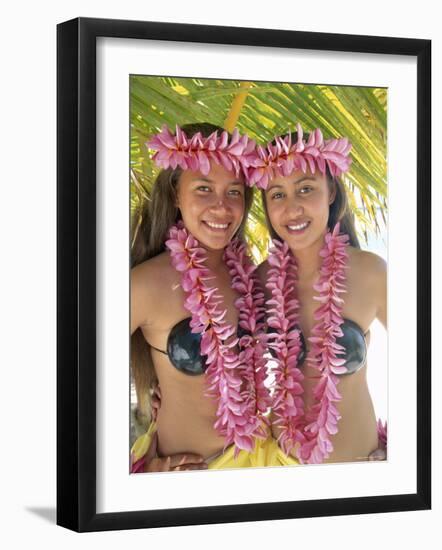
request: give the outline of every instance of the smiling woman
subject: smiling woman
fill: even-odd
[[[268,146],[269,156],[263,151],[264,166],[267,171],[263,194],[263,202],[270,230],[274,241],[269,259],[260,266],[259,270],[269,294],[269,325],[275,329],[269,345],[274,351],[276,362],[276,399],[278,406],[273,409],[273,430],[287,455],[291,454],[306,463],[360,461],[373,458],[378,446],[378,428],[367,382],[367,352],[370,326],[376,317],[386,328],[386,266],[384,260],[374,254],[360,249],[343,185],[338,176],[349,169],[348,154],[351,146],[345,138],[324,141],[319,129],[304,137],[298,124],[298,132],[280,139]]]
[[[197,124],[178,128],[172,135],[166,127],[147,144],[156,151],[153,158],[163,169],[154,183],[152,193],[136,216],[131,283],[131,360],[140,414],[148,417],[150,412],[149,396],[154,386],[161,387],[161,406],[156,419],[132,447],[132,472],[265,466],[271,456],[278,457],[279,449],[263,419],[269,404],[263,355],[264,299],[254,265],[248,258],[242,238],[246,218],[253,192],[245,184],[244,171],[255,144],[235,130],[231,136],[220,128],[209,124]]]

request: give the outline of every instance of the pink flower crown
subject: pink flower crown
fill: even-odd
[[[265,147],[257,145],[256,155],[251,168],[247,168],[246,177],[249,185],[255,185],[262,189],[266,189],[270,180],[278,176],[283,177],[291,175],[294,171],[301,170],[305,173],[308,166],[314,175],[317,168],[325,175],[327,165],[332,176],[339,176],[348,170],[352,161],[348,156],[352,146],[346,138],[324,140],[321,130],[317,128],[311,132],[307,141],[303,140],[303,129],[298,122],[297,127],[297,142],[292,144],[291,133],[284,137],[276,136],[273,142],[269,142]]]
[[[311,131],[308,141],[303,140],[303,132],[299,122],[297,126],[298,140],[292,144],[291,133],[284,137],[276,136],[274,142],[269,142],[264,148],[245,135],[241,135],[236,127],[230,137],[227,131],[223,131],[219,137],[216,131],[206,138],[199,132],[189,138],[177,124],[175,136],[165,124],[160,133],[154,135],[146,144],[151,149],[155,150],[152,160],[163,169],[180,167],[184,170],[199,170],[204,176],[210,172],[210,163],[214,162],[235,173],[237,177],[243,172],[247,186],[255,185],[259,188],[266,189],[270,180],[279,176],[289,176],[293,171],[301,170],[305,173],[308,166],[313,174],[317,168],[324,174],[327,166],[332,176],[338,176],[347,171],[352,161],[348,156],[352,146],[346,138],[324,140],[320,128]]]
[[[227,131],[223,131],[219,137],[217,130],[206,138],[199,132],[189,138],[177,124],[174,136],[165,124],[160,133],[153,136],[146,144],[149,148],[156,150],[152,158],[157,165],[163,169],[180,167],[184,170],[199,170],[204,176],[210,172],[210,163],[214,162],[222,166],[229,171],[233,171],[238,178],[241,172],[245,175],[245,169],[256,159],[256,143],[246,135],[241,135],[236,127],[230,137]]]

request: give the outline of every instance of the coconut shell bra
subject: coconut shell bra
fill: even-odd
[[[178,322],[171,330],[168,337],[166,350],[159,349],[151,345],[153,349],[168,356],[171,363],[176,369],[187,375],[202,375],[206,369],[206,357],[200,353],[201,334],[191,332],[190,326],[191,316]],[[365,365],[367,353],[367,347],[366,336],[360,326],[355,322],[349,319],[345,319],[341,327],[344,336],[336,339],[336,343],[345,347],[345,365],[346,371],[340,375],[355,373]],[[306,349],[305,340],[301,333],[302,348],[298,358],[298,363],[301,367],[306,357]],[[239,326],[237,336],[242,337],[245,331]]]
[[[190,325],[191,316],[178,322],[171,330],[168,337],[166,351],[157,348],[151,345],[149,346],[157,351],[167,355],[170,361],[175,368],[185,374],[192,375],[202,375],[206,370],[206,356],[201,354],[201,335],[198,333],[192,333]],[[238,326],[237,335],[239,339],[245,332],[242,328]]]

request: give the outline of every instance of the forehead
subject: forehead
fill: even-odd
[[[219,183],[223,184],[244,185],[244,179],[241,173],[237,177],[234,171],[228,170],[222,166],[212,162],[210,166],[210,171],[206,174],[204,174],[200,171],[184,170],[181,174],[180,181],[185,182],[200,181],[198,180],[209,182],[215,184]]]
[[[296,184],[301,184],[305,182],[311,182],[326,183],[326,176],[317,170],[314,174],[308,168],[305,173],[301,170],[295,171],[289,176],[282,176],[274,178],[270,181],[267,189],[276,186],[282,186]]]

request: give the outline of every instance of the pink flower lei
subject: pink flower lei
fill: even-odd
[[[181,285],[186,294],[184,306],[193,315],[190,324],[193,333],[201,333],[201,354],[206,356],[207,396],[215,399],[217,403],[215,429],[224,439],[226,447],[235,444],[235,458],[240,450],[253,451],[255,437],[265,438],[264,415],[270,404],[270,397],[264,382],[266,378],[266,363],[264,359],[265,323],[264,295],[255,272],[255,267],[245,253],[245,244],[235,239],[229,244],[225,251],[224,257],[232,278],[232,287],[241,295],[234,304],[239,310],[239,325],[249,333],[239,338],[235,338],[236,329],[224,321],[226,312],[219,309],[222,297],[216,294],[219,289],[208,286],[207,281],[215,277],[205,265],[206,252],[180,222],[170,229],[166,246],[170,251],[172,264],[182,275]],[[235,346],[239,346],[239,354],[234,350]]]
[[[274,359],[276,363],[272,410],[276,418],[275,424],[281,428],[279,439],[280,444],[284,452],[288,455],[296,442],[303,442],[305,438],[302,431],[301,421],[304,413],[304,404],[301,396],[303,392],[302,381],[304,377],[297,365],[299,353],[301,349],[301,341],[298,323],[299,302],[295,294],[297,266],[293,257],[289,252],[288,244],[274,239],[268,260],[270,267],[268,274],[267,288],[271,291],[272,298],[266,302],[269,307],[267,325],[276,331],[268,335],[268,346],[276,352]]]
[[[282,430],[279,439],[282,448],[287,455],[297,443],[296,454],[301,463],[320,463],[329,456],[333,449],[330,437],[338,431],[337,424],[340,416],[335,404],[341,397],[337,389],[339,379],[337,375],[344,371],[345,359],[337,357],[345,352],[344,347],[336,343],[336,338],[342,336],[342,316],[343,300],[339,295],[345,292],[345,272],[348,256],[346,249],[348,242],[348,235],[339,235],[339,222],[332,231],[327,233],[320,255],[323,259],[318,283],[313,288],[319,293],[315,298],[321,304],[314,314],[315,323],[309,340],[311,347],[307,359],[319,372],[319,380],[313,391],[315,403],[309,410],[305,412],[302,397],[303,389],[301,383],[304,377],[297,364],[300,342],[298,319],[299,302],[293,292],[296,286],[296,263],[287,245],[275,240],[269,258],[270,269],[267,286],[272,294],[272,299],[267,302],[271,307],[268,322],[277,332],[273,336],[271,346],[276,352],[276,370],[273,409],[277,417],[276,423]]]
[[[200,170],[204,176],[209,173],[211,161],[222,166],[227,170],[233,171],[238,178],[241,171],[245,171],[246,167],[250,166],[256,157],[255,149],[257,144],[246,135],[241,135],[236,127],[230,137],[227,131],[223,131],[219,137],[216,131],[206,138],[199,132],[189,138],[177,124],[175,136],[164,124],[160,133],[153,136],[146,144],[151,149],[156,150],[152,158],[157,165],[163,169],[180,167],[184,170]]]
[[[258,188],[266,189],[270,180],[279,176],[289,176],[294,170],[301,170],[305,173],[308,166],[314,175],[317,167],[324,175],[327,165],[332,176],[338,176],[349,170],[351,162],[349,155],[352,146],[346,138],[324,140],[321,130],[317,128],[312,131],[307,141],[303,140],[303,132],[302,128],[298,122],[297,127],[297,142],[292,144],[291,133],[284,137],[279,136],[275,137],[274,144],[270,142],[264,147],[257,145],[254,160],[246,166],[245,171],[248,184],[252,186],[256,184]]]

